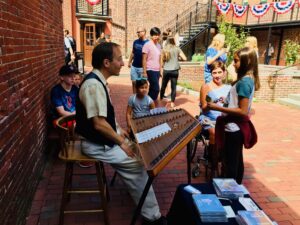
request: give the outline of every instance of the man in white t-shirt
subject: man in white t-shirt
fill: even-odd
[[[268,48],[264,51],[265,59],[265,64],[268,65],[269,65],[270,61],[273,56],[274,52],[274,48],[271,43],[269,43]],[[267,55],[266,53],[267,50]]]
[[[92,53],[92,62],[93,68],[92,72],[86,75],[80,87],[79,94],[76,104],[76,132],[80,134],[83,138],[82,143],[82,152],[88,156],[110,164],[117,172],[119,176],[125,183],[128,191],[136,204],[138,203],[148,179],[148,176],[142,163],[139,158],[135,157],[133,146],[126,138],[129,134],[116,123],[114,108],[111,102],[107,80],[112,76],[118,76],[124,63],[122,58],[122,54],[120,46],[112,42],[105,42],[98,45],[96,45]],[[162,217],[160,211],[153,188],[151,186],[141,210],[141,214],[144,218],[143,225],[165,225],[166,219]]]
[[[65,60],[65,64],[68,65],[75,61],[75,52],[73,51],[72,44],[74,43],[74,39],[69,35],[69,31],[65,29],[64,32],[64,40]]]

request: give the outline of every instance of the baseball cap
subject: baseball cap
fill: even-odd
[[[62,76],[68,75],[76,73],[76,70],[74,66],[69,65],[65,65],[61,67],[59,71],[59,75]]]

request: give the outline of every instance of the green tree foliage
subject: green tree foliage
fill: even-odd
[[[287,66],[295,64],[298,58],[299,60],[300,48],[300,44],[298,44],[298,41],[294,41],[287,39],[289,40],[285,40],[285,46],[284,50],[285,56],[285,62]]]
[[[240,26],[239,29],[239,33],[236,28],[232,26],[233,25],[227,22],[226,22],[224,17],[220,16],[218,19],[217,25],[219,32],[225,35],[225,44],[226,46],[230,46],[230,50],[228,54],[228,58],[226,64],[229,65],[233,60],[233,53],[239,49],[244,47],[244,45],[246,41],[247,36],[249,35],[247,31],[245,31],[244,27]]]

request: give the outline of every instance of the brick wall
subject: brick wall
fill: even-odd
[[[274,72],[282,67],[268,66],[260,66],[260,79],[261,87],[259,91],[255,92],[255,97],[260,101],[274,101],[279,98],[288,97],[289,94],[293,94],[295,93],[300,94],[300,70],[296,70],[288,69],[278,72],[278,75],[274,75]]]
[[[62,21],[61,0],[43,1],[0,1],[0,125],[0,213],[0,225],[10,224],[16,225],[25,223],[25,219],[40,175],[45,165],[44,157],[46,129],[46,115],[49,108],[49,90],[57,80],[57,71],[64,61],[63,50],[63,28]]]
[[[274,74],[275,71],[284,67],[273,66],[259,65],[259,72],[261,87],[259,91],[255,92],[255,96],[258,101],[274,101],[279,98],[283,98],[293,93],[300,93],[300,70],[290,69],[282,70],[276,77]],[[181,67],[179,79],[179,82],[186,82],[191,83],[193,87],[197,87],[196,92],[204,81],[203,74],[203,66],[199,63],[181,63]],[[197,83],[197,86],[192,84]]]
[[[203,76],[204,72],[204,68],[202,64],[198,63],[192,63],[186,62],[188,63],[181,63],[181,67],[179,79],[178,78],[179,82],[183,81],[192,82],[200,82],[200,83],[204,82],[204,78]]]
[[[125,52],[124,53],[125,40],[125,27],[123,27],[117,24],[112,24],[112,41],[119,44],[121,47],[123,51],[124,54]]]
[[[63,0],[62,8],[63,16],[63,28],[69,30],[71,36],[76,36],[71,32],[73,32],[72,29],[72,13],[71,8],[72,10],[71,4],[71,0]]]
[[[197,0],[183,0],[161,1],[159,3],[156,1],[149,1],[139,0],[131,1],[127,0],[128,14],[128,52],[132,51],[131,50],[133,41],[137,38],[136,32],[137,26],[142,26],[146,28],[147,32],[147,36],[150,36],[149,31],[153,26],[161,27],[171,20],[175,18],[177,13],[180,14],[187,6],[191,5],[197,1]],[[113,0],[109,2],[112,14],[112,22],[121,26],[125,26],[125,9],[124,0]],[[115,26],[113,26],[112,34],[115,38]],[[207,0],[198,0],[200,2],[207,2]],[[125,36],[125,31],[123,31],[123,36]],[[125,43],[121,46],[124,48]]]

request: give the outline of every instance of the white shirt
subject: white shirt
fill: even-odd
[[[79,96],[80,99],[86,110],[88,120],[89,119],[98,116],[107,117],[107,101],[106,94],[105,90],[103,86],[98,80],[94,79],[89,79],[84,82],[83,83],[80,89]],[[92,72],[96,74],[103,83],[104,85],[108,85],[106,80],[100,71],[94,68]],[[109,90],[107,86],[107,90],[109,93]]]

